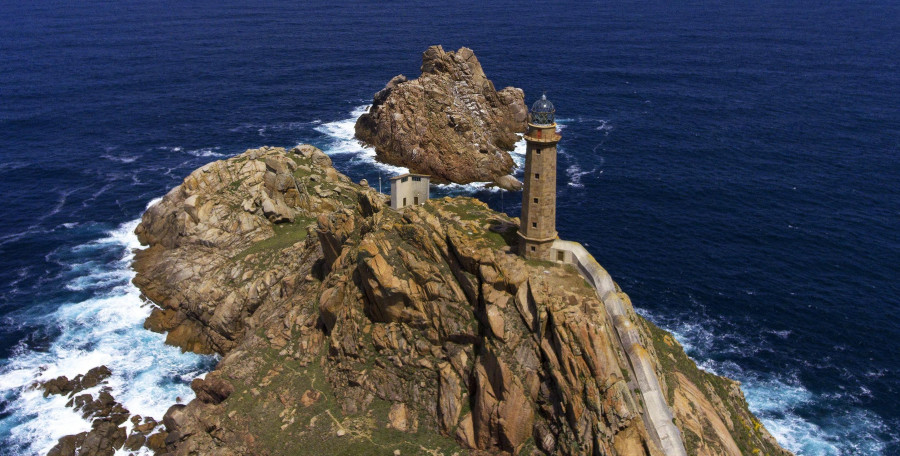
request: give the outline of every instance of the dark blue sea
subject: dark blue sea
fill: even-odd
[[[331,155],[339,169],[356,180],[391,176],[395,169],[375,164],[372,153],[353,140],[353,123],[376,92],[396,73],[417,77],[422,51],[431,44],[473,48],[496,87],[521,86],[530,104],[544,91],[556,105],[561,127],[558,226],[561,237],[582,242],[631,296],[640,313],[675,334],[695,360],[706,369],[741,381],[752,409],[783,445],[801,455],[900,455],[900,2],[886,0],[847,2],[813,1],[485,2],[232,2],[38,1],[0,1],[0,438],[2,454],[44,454],[61,436],[90,428],[58,398],[45,398],[28,387],[36,380],[76,374],[103,363],[113,369],[113,394],[133,412],[159,417],[175,399],[190,400],[189,380],[209,370],[216,359],[181,353],[140,326],[149,311],[130,282],[130,249],[138,246],[132,231],[144,209],[198,166],[262,145],[315,144]],[[489,191],[471,185],[436,187],[434,194],[471,194],[512,215],[518,215],[520,194]]]

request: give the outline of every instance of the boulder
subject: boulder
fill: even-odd
[[[393,404],[388,414],[389,427],[405,432],[411,429],[407,406],[401,402],[397,404]]]
[[[521,191],[523,188],[523,183],[511,175],[507,174],[499,177],[494,180],[495,185],[505,190],[512,191]]]
[[[197,399],[204,403],[213,404],[219,404],[229,397],[234,391],[232,384],[220,378],[214,373],[210,373],[205,379],[197,378],[191,381],[191,387],[196,394]]]

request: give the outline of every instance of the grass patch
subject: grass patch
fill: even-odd
[[[416,433],[403,432],[387,427],[391,403],[377,398],[361,413],[344,415],[321,366],[315,362],[303,367],[287,362],[272,349],[260,354],[259,364],[253,367],[257,375],[235,385],[235,392],[225,401],[225,419],[233,421],[236,429],[244,429],[254,436],[251,450],[258,454],[323,455],[390,455],[398,448],[403,455],[425,454],[450,456],[465,453],[454,441],[420,425]],[[306,390],[316,390],[322,395],[314,402],[305,406],[299,401]]]
[[[307,233],[307,226],[313,222],[312,218],[298,217],[291,223],[275,224],[273,227],[274,235],[264,240],[254,243],[233,257],[232,260],[237,261],[241,261],[250,255],[266,252],[277,252],[293,245],[298,242],[305,240]]]
[[[462,220],[473,221],[480,220],[484,220],[486,215],[493,212],[477,203],[475,199],[464,197],[457,197],[452,199],[452,201],[443,205],[443,209],[457,216]]]
[[[551,261],[546,260],[530,259],[525,259],[526,263],[530,266],[538,268],[555,268],[559,266],[559,264]]]

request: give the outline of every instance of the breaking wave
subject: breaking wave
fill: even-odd
[[[14,454],[46,454],[60,437],[89,430],[91,423],[65,405],[69,398],[55,395],[44,398],[40,389],[34,389],[32,384],[62,375],[72,378],[96,366],[105,365],[114,373],[108,380],[112,395],[132,413],[161,419],[167,408],[179,400],[188,401],[194,396],[188,384],[192,379],[202,375],[212,367],[213,357],[181,352],[178,348],[164,345],[165,336],[143,329],[143,322],[152,309],[141,299],[139,290],[130,283],[135,274],[130,267],[134,249],[140,246],[133,232],[139,221],[135,220],[118,227],[99,239],[76,247],[70,254],[74,261],[67,265],[70,277],[64,287],[88,298],[60,305],[54,312],[28,323],[59,333],[57,337],[42,348],[33,348],[20,343],[10,358],[0,369],[0,402],[2,406],[0,432],[7,450],[15,448]],[[94,259],[110,253],[117,254],[118,260],[100,264]],[[84,392],[97,393],[99,386]]]
[[[357,119],[369,109],[370,105],[361,105],[352,110],[349,117],[341,120],[323,123],[315,127],[316,131],[325,135],[326,140],[322,147],[323,151],[333,158],[346,161],[347,167],[362,166],[368,168],[360,174],[366,174],[373,169],[380,174],[385,173],[385,178],[395,175],[409,172],[408,168],[386,164],[377,160],[374,148],[365,146],[355,138],[355,124]],[[502,191],[488,182],[475,182],[466,184],[449,183],[445,184],[434,184],[435,195],[470,195],[481,192],[489,192],[494,193]],[[526,147],[525,139],[520,139],[509,153],[516,166],[512,175],[521,176],[524,171]],[[385,193],[389,193],[389,188],[384,188]]]
[[[705,314],[702,318],[680,319],[675,316],[664,316],[638,308],[640,313],[672,333],[690,357],[697,361],[699,367],[709,372],[739,381],[750,409],[761,421],[778,442],[798,455],[821,456],[863,456],[883,454],[887,446],[881,436],[890,435],[891,427],[878,416],[866,409],[847,407],[847,398],[815,393],[806,387],[799,378],[799,371],[790,369],[778,374],[763,374],[743,368],[733,361],[712,359],[718,355],[737,352],[749,356],[766,349],[765,343],[727,330]],[[771,334],[781,339],[789,337],[790,331],[775,331]],[[819,415],[823,409],[832,411],[823,421]],[[854,394],[866,394],[862,391]]]
[[[349,155],[350,164],[360,163],[372,166],[390,175],[408,173],[408,168],[390,165],[377,161],[374,148],[363,146],[361,142],[355,138],[355,125],[357,118],[369,110],[369,104],[355,107],[351,112],[349,118],[331,122],[323,123],[317,126],[315,130],[325,135],[328,139],[328,143],[323,147],[323,151],[330,155]]]

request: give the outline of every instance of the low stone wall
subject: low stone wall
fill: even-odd
[[[608,273],[580,243],[570,241],[556,240],[551,247],[551,258],[575,266],[586,280],[593,286],[607,311],[622,345],[626,350],[632,372],[643,397],[649,428],[656,432],[655,439],[667,456],[687,456],[680,432],[673,422],[673,414],[665,400],[660,384],[646,349],[641,344],[639,334],[625,311],[625,305],[619,296],[614,282]]]

